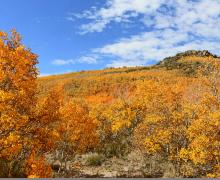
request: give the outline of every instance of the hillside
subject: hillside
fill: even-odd
[[[84,71],[72,73],[42,77],[38,78],[39,86],[41,94],[47,93],[52,87],[60,83],[65,84],[65,90],[68,96],[73,96],[92,95],[97,94],[103,92],[107,92],[111,94],[113,91],[121,87],[130,86],[134,85],[136,81],[149,79],[160,76],[178,76],[195,77],[198,69],[204,69],[207,64],[214,62],[219,62],[220,58],[216,55],[211,54],[208,50],[199,51],[190,50],[182,53],[179,53],[172,57],[168,57],[164,59],[155,65],[152,66],[138,67],[108,68],[107,69],[92,71]]]
[[[0,178],[126,178],[220,178],[220,18],[220,0],[93,0],[73,0],[59,1],[27,0],[17,1],[7,0],[1,2],[0,13],[0,156]]]
[[[102,70],[86,71],[37,78],[37,56],[20,44],[20,36],[14,31],[11,39],[7,39],[5,34],[1,34],[4,38],[0,39],[0,73],[1,77],[0,96],[1,103],[0,108],[0,177],[83,177],[196,177],[220,177],[220,139],[219,134],[220,120],[220,58],[206,51],[188,51],[166,58],[157,64],[149,67],[111,68]]]
[[[38,96],[42,98],[47,95],[54,87],[59,86],[63,87],[62,93],[66,102],[70,101],[86,108],[90,116],[94,117],[99,122],[100,142],[92,153],[77,156],[77,158],[70,162],[72,169],[80,163],[80,168],[74,173],[71,171],[63,176],[70,177],[144,177],[213,177],[218,176],[219,168],[215,166],[219,145],[219,139],[217,133],[219,121],[214,114],[219,110],[212,112],[212,108],[220,108],[220,103],[218,99],[218,93],[220,89],[219,82],[219,57],[207,51],[195,51],[191,50],[166,58],[155,65],[147,67],[138,67],[110,68],[102,70],[90,71],[84,71],[66,74],[43,77],[38,79],[40,95]],[[215,168],[212,170],[205,170],[202,168],[207,165]],[[175,163],[182,163],[177,167]],[[212,134],[213,139],[207,134]],[[209,146],[212,140],[212,147]],[[214,122],[216,126],[211,126]],[[59,173],[55,176],[60,177]],[[206,130],[204,133],[204,126]]]

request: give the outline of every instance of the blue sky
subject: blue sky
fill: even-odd
[[[153,1],[147,0],[50,0],[1,0],[0,13],[0,30],[8,32],[11,28],[16,28],[19,33],[23,36],[23,41],[26,46],[31,48],[33,52],[39,55],[39,67],[41,75],[56,74],[74,71],[96,69],[101,69],[107,67],[112,67],[148,65],[155,63],[167,56],[190,49],[207,49],[214,53],[220,55],[220,0],[155,0]]]

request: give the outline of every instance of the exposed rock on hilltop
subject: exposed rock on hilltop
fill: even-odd
[[[156,65],[156,67],[162,67],[167,69],[168,70],[178,69],[179,70],[186,75],[195,75],[198,68],[204,66],[205,62],[207,62],[211,59],[215,59],[220,60],[220,57],[211,53],[207,50],[199,51],[193,50],[189,50],[182,53],[179,53],[174,56],[165,58]]]
[[[218,56],[211,53],[207,50],[200,51],[198,50],[199,51],[195,50],[190,50],[186,51],[182,53],[179,53],[175,56],[194,56],[203,57],[207,57],[211,56],[215,58],[219,57]]]
[[[158,65],[163,65],[167,64],[167,63],[172,61],[176,61],[184,57],[189,56],[204,57],[220,58],[216,55],[211,53],[207,50],[199,51],[193,50],[189,50],[181,53],[177,53],[175,56],[169,57],[164,58],[164,59],[157,64]]]

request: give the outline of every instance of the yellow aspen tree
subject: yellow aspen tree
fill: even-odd
[[[21,36],[14,30],[12,30],[10,38],[5,32],[0,32],[0,160],[6,162],[8,171],[5,174],[6,177],[15,177],[19,176],[25,177],[25,166],[32,150],[37,149],[39,145],[35,145],[39,142],[40,136],[35,136],[37,131],[40,130],[36,127],[41,127],[44,125],[42,120],[36,119],[35,113],[37,100],[36,95],[37,84],[36,80],[38,72],[36,65],[38,63],[37,56],[24,46],[21,42]],[[19,172],[15,172],[17,168]],[[1,172],[5,170],[0,169]],[[0,168],[6,168],[1,166]]]
[[[90,116],[90,114],[89,110],[87,106],[81,102],[73,101],[74,100],[67,102],[66,102],[63,107],[62,106],[60,110],[61,116],[61,120],[59,124],[58,131],[60,139],[59,144],[59,150],[64,151],[67,155],[72,154],[87,152],[87,151],[91,150],[97,146],[99,142],[98,125],[98,121],[94,118]]]
[[[134,136],[134,140],[140,144],[142,149],[150,155],[159,155],[162,157],[167,157],[167,161],[172,161],[176,166],[176,170],[179,170],[180,160],[179,155],[181,148],[187,146],[187,138],[186,133],[189,121],[189,116],[187,111],[186,106],[183,101],[183,93],[186,89],[187,82],[185,78],[178,78],[172,77],[172,81],[164,78],[159,78],[156,80],[149,80],[138,85],[137,92],[137,99],[139,106],[142,110],[143,118],[143,122],[141,122],[135,130]]]
[[[36,100],[35,98],[36,86],[37,70],[36,66],[37,62],[37,55],[33,54],[30,49],[25,48],[25,47],[21,42],[21,36],[14,30],[12,30],[10,38],[5,32],[0,32],[0,158],[11,160],[19,159],[18,153],[22,150],[24,150],[26,135],[26,127],[29,122],[29,118],[35,105]]]

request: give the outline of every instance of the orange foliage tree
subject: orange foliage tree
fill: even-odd
[[[0,32],[0,155],[1,161],[5,161],[8,165],[8,169],[4,176],[8,177],[19,176],[24,176],[25,171],[19,174],[15,172],[19,165],[19,171],[25,168],[26,161],[31,154],[32,149],[36,148],[34,139],[35,135],[32,130],[39,126],[44,125],[36,119],[34,113],[36,109],[36,89],[37,87],[36,80],[38,72],[36,67],[37,61],[37,55],[33,54],[30,49],[25,48],[21,43],[21,36],[13,29],[10,38],[5,32]]]
[[[63,157],[65,161],[68,159],[69,155],[74,156],[77,152],[78,154],[82,153],[87,152],[91,150],[97,146],[99,142],[99,135],[97,131],[98,127],[98,121],[94,118],[90,116],[88,107],[84,103],[75,101],[74,100],[70,100],[65,103],[63,107],[60,108],[61,120],[57,129],[57,131],[59,135],[58,149],[63,155]]]
[[[219,118],[219,91],[220,89],[219,82],[214,75],[209,74],[208,78],[202,75],[197,79],[193,79],[181,77],[173,77],[169,80],[165,79],[150,80],[138,85],[137,92],[137,102],[141,108],[144,115],[143,120],[135,130],[134,137],[135,142],[149,155],[158,155],[170,161],[175,165],[178,175],[194,177],[201,175],[207,175],[210,177],[219,177],[219,159],[220,155]],[[190,164],[195,170],[191,172],[186,172],[182,171],[182,166]]]
[[[206,69],[212,67],[212,70],[209,76],[200,76],[198,81],[203,85],[203,90],[200,96],[199,102],[197,102],[196,106],[191,103],[191,108],[193,112],[196,117],[191,123],[186,132],[188,138],[189,144],[187,147],[181,149],[181,158],[186,161],[190,160],[196,165],[200,167],[200,174],[205,174],[209,177],[220,177],[220,134],[219,136],[220,130],[220,119],[219,121],[220,115],[220,85],[219,76],[220,78],[219,70],[220,68],[218,63],[214,62],[208,64]],[[194,91],[194,94],[198,93]]]
[[[187,136],[186,134],[189,123],[190,116],[187,110],[187,105],[183,103],[183,94],[186,89],[187,80],[183,78],[179,78],[171,82],[164,78],[156,80],[151,80],[144,82],[138,86],[137,93],[137,102],[141,108],[143,116],[143,120],[138,126],[135,130],[134,137],[135,141],[150,155],[158,155],[163,157],[167,157],[168,160],[174,162],[178,171],[180,160],[179,155],[181,148],[187,146]]]
[[[8,37],[6,33],[0,32],[0,103],[0,157],[9,161],[14,160],[18,160],[26,154],[25,150],[27,135],[26,136],[27,131],[26,127],[30,121],[29,117],[30,117],[36,101],[35,96],[36,84],[35,80],[37,76],[37,69],[35,65],[37,64],[37,56],[30,51],[30,49],[26,49],[21,43],[21,36],[13,29],[11,37]]]

